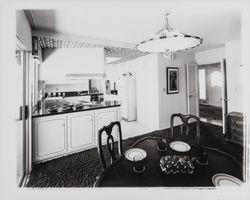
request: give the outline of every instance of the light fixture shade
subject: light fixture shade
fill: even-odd
[[[165,27],[165,28],[158,33],[153,37],[147,40],[141,42],[135,47],[139,50],[144,52],[155,53],[171,52],[175,52],[183,50],[187,50],[198,46],[203,42],[202,38],[195,36],[188,35],[172,29],[168,24],[168,20]]]

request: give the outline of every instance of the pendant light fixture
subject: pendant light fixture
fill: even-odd
[[[147,40],[141,42],[135,47],[139,50],[144,52],[153,53],[164,53],[168,55],[170,55],[178,51],[186,50],[197,47],[198,46],[202,43],[202,38],[185,34],[173,29],[169,24],[168,21],[168,17],[169,13],[168,12],[165,14],[166,18],[166,22],[164,28],[160,30],[151,38]]]

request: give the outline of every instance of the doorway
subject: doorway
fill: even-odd
[[[198,76],[199,82],[198,80],[199,88],[199,109],[200,117],[201,121],[202,121],[217,125],[222,126],[222,120],[223,116],[222,107],[222,90],[223,83],[222,78],[221,63],[216,63],[212,64],[200,65],[198,67]]]

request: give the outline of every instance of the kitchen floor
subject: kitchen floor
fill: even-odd
[[[128,138],[133,137],[144,134],[154,131],[152,129],[148,128],[141,124],[137,121],[134,121],[128,122],[124,120],[122,120],[121,123],[122,132],[123,136],[123,139],[127,139]]]
[[[88,150],[63,157],[42,163],[38,164],[35,164],[31,173],[28,181],[25,187],[92,187],[98,175],[101,171],[101,162],[100,164],[97,148],[92,149]],[[202,145],[220,149],[231,154],[242,163],[242,156],[243,148],[237,145],[230,143],[225,143],[223,138],[222,131],[222,127],[202,122],[201,125],[201,131],[200,144]],[[149,136],[169,137],[170,133],[170,129],[164,129],[166,130],[156,131],[131,138],[123,140],[123,146],[125,151],[138,139],[142,137]],[[176,127],[175,130],[179,130],[179,127]],[[191,126],[191,130],[196,126]]]

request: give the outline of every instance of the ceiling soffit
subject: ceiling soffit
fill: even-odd
[[[46,31],[42,31],[34,30],[32,34],[32,35],[37,37],[42,49],[50,48],[48,49],[67,48],[89,48],[104,47],[104,51],[105,57],[112,57],[119,58],[119,59],[109,63],[107,64],[116,64],[124,62],[135,59],[142,56],[146,55],[149,53],[142,52],[136,49],[134,44],[117,42],[118,41],[111,41],[96,39],[88,37],[82,36],[77,36],[65,34],[57,33]]]

